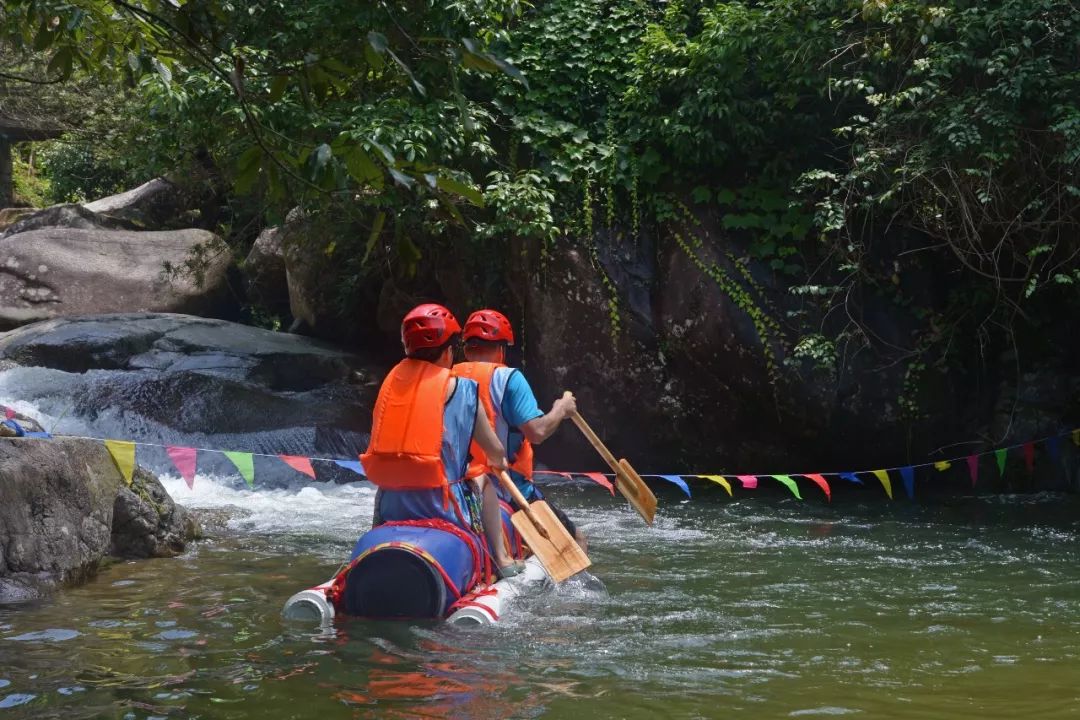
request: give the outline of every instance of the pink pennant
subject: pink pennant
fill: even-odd
[[[5,407],[5,419],[13,419],[16,415],[16,411],[9,407]]]
[[[194,489],[193,488],[196,471],[196,465],[197,449],[186,447],[169,446],[166,450],[169,457],[178,470],[190,489]]]
[[[1023,446],[1023,454],[1026,467],[1028,474],[1032,474],[1034,469],[1034,442],[1026,442]]]
[[[310,458],[301,456],[279,455],[278,457],[288,465],[299,472],[309,476],[315,480],[316,475],[311,463]]]
[[[755,489],[758,485],[758,478],[753,475],[738,475],[737,477],[745,489]]]
[[[825,478],[820,474],[803,474],[804,477],[812,481],[820,487],[826,495],[827,499],[831,502],[831,490],[829,485]]]
[[[602,473],[596,472],[583,473],[588,478],[605,488],[614,496],[615,493],[613,484]]]
[[[979,467],[979,463],[978,456],[974,455],[970,455],[966,459],[967,464],[972,483],[972,487],[974,488],[977,482]]]

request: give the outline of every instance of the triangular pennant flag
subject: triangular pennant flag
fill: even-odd
[[[10,407],[5,407],[5,419],[13,419],[16,415],[16,411]]]
[[[935,469],[939,471],[943,471],[947,470],[951,468],[951,461],[939,461],[934,463]]]
[[[697,477],[708,480],[717,484],[724,488],[731,497],[733,494],[731,486],[727,479],[720,475],[698,475]]]
[[[827,499],[831,502],[831,490],[829,485],[823,475],[819,474],[803,474],[803,476],[812,481],[820,487],[826,495]]]
[[[844,472],[839,474],[840,478],[856,484],[863,485],[862,479],[858,478],[856,474],[852,472]]]
[[[1060,437],[1051,437],[1046,440],[1048,454],[1052,462],[1056,464],[1060,462],[1061,458],[1060,441]]]
[[[359,475],[366,477],[366,475],[362,463],[358,460],[335,460],[334,463],[340,467],[350,470]]]
[[[995,455],[999,472],[999,477],[1003,478],[1006,462],[1007,448],[1003,448],[995,451]]]
[[[1034,442],[1026,442],[1023,446],[1023,452],[1026,470],[1027,470],[1028,474],[1032,474],[1034,470]]]
[[[886,470],[874,470],[873,473],[879,480],[884,488],[887,495],[890,499],[893,499],[891,483],[890,479]]]
[[[902,478],[905,489],[910,500],[914,498],[914,468],[909,466],[900,469],[900,473]]]
[[[605,488],[614,496],[615,492],[612,482],[608,480],[604,474],[597,472],[589,472],[584,474],[589,479]]]
[[[222,451],[225,456],[232,462],[250,488],[254,488],[254,476],[253,457],[252,453],[233,451]]]
[[[311,463],[310,458],[301,456],[279,455],[278,457],[289,466],[301,473],[315,479],[316,475]]]
[[[803,500],[799,492],[797,484],[789,475],[772,475],[772,477],[786,486],[794,495],[798,499]]]
[[[757,476],[751,475],[738,475],[737,477],[745,489],[756,489],[758,485],[758,480]]]
[[[966,460],[973,489],[976,485],[979,472],[979,460],[977,455],[971,455],[966,458]]]
[[[657,475],[653,477],[661,478],[678,486],[688,497],[691,497],[691,493],[689,488],[680,475]]]
[[[127,485],[131,485],[132,481],[135,462],[135,455],[136,449],[134,443],[130,441],[110,440],[105,440],[104,443],[119,470]]]
[[[165,448],[168,455],[186,483],[189,489],[193,489],[194,480],[196,472],[196,468],[197,450],[194,448],[171,446]]]

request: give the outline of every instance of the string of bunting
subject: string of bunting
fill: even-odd
[[[932,468],[939,472],[946,471],[961,461],[965,463],[973,488],[978,484],[981,459],[993,456],[999,477],[1004,477],[1008,452],[1020,450],[1028,474],[1034,472],[1035,450],[1037,446],[1044,446],[1051,461],[1058,464],[1061,460],[1061,441],[1070,437],[1075,445],[1080,446],[1080,429],[1074,429],[1060,434],[988,451],[945,460],[911,465],[868,470],[811,473],[799,472],[756,474],[705,474],[699,473],[645,474],[641,477],[658,479],[674,484],[690,498],[692,494],[685,478],[702,479],[720,486],[733,498],[733,487],[749,490],[757,489],[761,480],[773,480],[783,485],[798,499],[803,500],[796,478],[804,478],[819,488],[830,502],[832,493],[828,478],[833,477],[863,486],[862,476],[872,476],[877,479],[888,498],[893,499],[892,474],[898,474],[908,497],[914,499],[916,471]],[[86,436],[66,435],[62,437],[103,443],[127,484],[131,484],[135,466],[136,448],[140,446],[163,448],[189,489],[194,487],[199,452],[225,455],[249,487],[255,487],[254,457],[276,458],[296,471],[311,478],[317,478],[312,462],[327,462],[366,478],[362,463],[358,460],[261,453],[180,446],[138,441],[108,439]],[[584,477],[606,489],[614,496],[613,473],[535,470],[536,476],[555,476],[570,480],[576,477]],[[11,407],[4,407],[5,419],[11,421],[17,415]],[[50,437],[49,433],[28,433],[37,437]]]

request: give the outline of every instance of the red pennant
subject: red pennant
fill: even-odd
[[[193,487],[196,470],[196,466],[197,450],[193,448],[170,446],[166,449],[168,455],[191,490]]]
[[[5,418],[10,419],[15,418],[16,414],[15,410],[9,407],[5,407]]]
[[[315,479],[316,476],[309,457],[280,455],[278,457],[284,462],[297,471]]]
[[[738,475],[737,477],[745,489],[753,489],[757,488],[758,482],[758,478],[753,475]]]
[[[817,484],[823,491],[830,502],[831,502],[831,490],[825,478],[820,474],[803,474],[803,476]]]
[[[969,474],[971,478],[972,486],[974,488],[977,482],[979,467],[979,463],[978,456],[974,455],[971,455],[966,458],[967,465],[969,470]]]
[[[608,490],[614,496],[615,492],[613,484],[602,473],[596,472],[583,473],[587,477]]]
[[[1032,474],[1034,469],[1034,442],[1026,442],[1023,446],[1023,454],[1026,467],[1028,474]]]

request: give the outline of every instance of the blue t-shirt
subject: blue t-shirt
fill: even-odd
[[[521,425],[544,415],[528,382],[521,371],[514,370],[509,377],[501,407],[503,417],[510,428],[507,445],[507,456],[513,461],[525,438],[520,430]],[[534,485],[518,473],[511,471],[511,476],[526,499],[538,498],[539,494]]]

